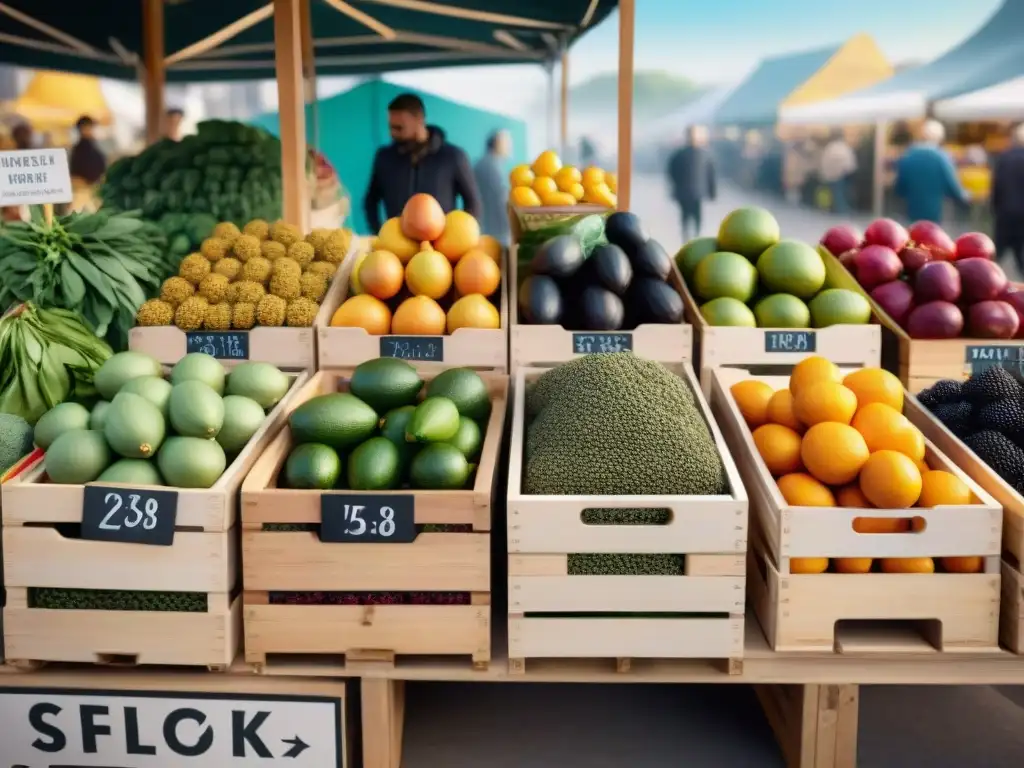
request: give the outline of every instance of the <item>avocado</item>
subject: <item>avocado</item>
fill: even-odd
[[[308,489],[329,490],[335,487],[341,473],[341,461],[337,453],[329,446],[318,443],[306,443],[295,447],[288,456],[284,470],[285,487],[299,489]]]
[[[460,414],[477,421],[483,421],[489,416],[491,406],[489,390],[486,383],[475,370],[467,368],[453,368],[443,372],[427,383],[425,397],[445,397],[454,402]]]
[[[609,290],[595,285],[585,288],[580,299],[580,317],[583,329],[598,331],[612,331],[621,329],[623,325],[625,312],[623,302],[616,294]]]
[[[521,285],[518,292],[518,303],[520,318],[525,324],[546,325],[558,324],[562,317],[563,307],[561,292],[557,283],[550,277],[543,275],[533,275],[526,278]]]
[[[97,482],[123,483],[141,486],[155,486],[164,485],[163,480],[154,462],[146,459],[126,459],[122,458],[112,464],[96,478]]]
[[[96,371],[94,378],[94,385],[104,400],[112,400],[124,384],[131,379],[147,376],[162,376],[162,368],[159,362],[148,355],[133,351],[126,351],[115,354],[106,360]]]
[[[90,413],[84,406],[73,402],[64,402],[58,404],[42,415],[36,423],[33,435],[34,443],[41,449],[46,450],[59,435],[67,431],[89,429]]]
[[[166,423],[159,409],[148,400],[132,393],[120,393],[107,412],[103,433],[111,448],[125,458],[149,458],[158,451],[166,433]]]
[[[415,406],[409,405],[389,411],[385,416],[381,424],[381,435],[395,444],[399,451],[403,469],[407,469],[418,448],[415,443],[411,443],[406,440],[406,432],[408,423],[415,410]]]
[[[401,481],[401,460],[399,452],[395,445],[385,437],[378,436],[369,439],[357,447],[348,458],[347,473],[349,489],[362,491],[387,490],[398,488]]]
[[[45,459],[46,472],[50,482],[58,484],[82,484],[94,481],[110,464],[113,458],[109,445],[100,432],[83,429],[78,429],[64,432],[55,439],[46,452]]]
[[[373,435],[377,428],[379,419],[377,413],[366,403],[350,393],[332,393],[314,397],[294,410],[288,418],[293,440],[297,444],[310,442],[327,444],[339,452],[357,445]]]
[[[574,235],[559,235],[543,243],[537,250],[530,264],[530,273],[538,275],[548,275],[554,278],[564,278],[573,275],[584,263],[585,255],[580,241]]]
[[[125,384],[118,393],[125,392],[136,394],[143,397],[153,403],[161,412],[166,419],[168,415],[169,402],[172,386],[166,379],[156,376],[147,376],[133,379]]]
[[[226,391],[227,395],[238,395],[253,399],[267,411],[273,408],[286,394],[291,384],[289,377],[270,363],[262,362],[245,362],[236,366],[227,376]]]
[[[459,428],[454,437],[447,442],[460,450],[470,462],[474,460],[479,456],[482,447],[483,437],[480,427],[476,422],[464,416],[460,416]]]
[[[236,454],[242,450],[253,436],[261,427],[266,417],[263,408],[256,401],[249,398],[237,395],[228,395],[223,398],[224,415],[222,427],[215,438],[228,455]]]
[[[602,287],[619,296],[624,295],[633,277],[633,269],[628,257],[621,247],[610,243],[600,245],[595,248],[588,262],[588,268],[594,281]]]
[[[423,384],[415,368],[405,360],[384,357],[369,360],[361,364],[354,369],[349,386],[350,392],[368,404],[379,414],[402,406],[414,404]]]
[[[95,403],[91,410],[88,429],[102,431],[105,423],[107,413],[111,403],[104,400],[100,400]]]
[[[648,240],[649,236],[638,216],[630,212],[616,212],[609,215],[605,221],[605,236],[609,242],[620,247],[628,254]]]
[[[413,460],[410,472],[411,482],[414,488],[437,490],[455,490],[465,488],[473,469],[462,452],[451,443],[436,443],[424,447]]]
[[[637,314],[637,324],[645,323],[674,324],[682,322],[683,314],[683,302],[678,292],[666,282],[650,277],[641,277],[633,281],[630,293],[630,305]]]
[[[643,276],[653,277],[662,280],[667,280],[672,269],[672,259],[661,245],[652,238],[634,247],[625,251],[628,255],[634,271],[638,277]]]
[[[181,436],[211,439],[216,437],[223,426],[225,415],[224,402],[220,395],[209,386],[198,379],[184,381],[172,387],[169,405],[170,421],[174,430]]]
[[[224,451],[216,441],[202,438],[173,436],[167,439],[157,455],[157,464],[161,474],[169,486],[181,488],[208,488],[214,485],[224,472],[227,463]]]
[[[176,363],[171,371],[170,377],[171,383],[175,385],[188,381],[200,381],[212,389],[219,395],[224,393],[226,373],[223,364],[214,357],[205,353],[189,353]]]
[[[430,396],[417,405],[406,426],[406,440],[410,442],[427,443],[448,441],[454,437],[458,431],[460,414],[454,402],[446,397]]]

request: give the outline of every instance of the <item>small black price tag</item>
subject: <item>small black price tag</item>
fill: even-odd
[[[444,338],[439,336],[382,336],[380,340],[380,356],[409,360],[442,362],[444,358]]]
[[[205,353],[218,359],[233,360],[247,360],[249,356],[249,332],[241,331],[219,332],[186,332],[186,352],[191,353]]]
[[[980,345],[968,345],[965,349],[966,374],[976,374],[990,367],[1003,367],[1013,371],[1019,371],[1024,373],[1024,346]]]
[[[816,334],[812,331],[778,331],[770,330],[765,332],[765,352],[770,353],[803,352],[816,352]]]
[[[633,337],[631,333],[574,333],[572,334],[573,354],[616,353],[614,352],[633,351]]]
[[[321,517],[320,540],[329,543],[410,543],[418,537],[415,522],[415,497],[410,494],[378,495],[367,494],[326,493],[321,496]]]
[[[149,489],[145,490],[114,486],[85,485],[81,534],[82,539],[163,546],[169,546],[173,543],[178,499],[177,491]]]

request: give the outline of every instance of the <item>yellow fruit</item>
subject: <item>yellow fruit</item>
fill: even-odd
[[[829,562],[828,558],[818,557],[798,557],[794,558],[790,558],[790,574],[820,574],[825,572],[828,568]]]
[[[801,467],[801,460],[800,456],[801,440],[800,435],[790,428],[776,424],[764,424],[753,431],[753,440],[761,456],[772,475],[782,475],[798,471]]]
[[[584,186],[589,187],[605,182],[606,178],[606,174],[604,170],[595,166],[588,166],[582,173],[582,182]]]
[[[801,458],[808,472],[820,481],[832,485],[841,485],[853,481],[869,459],[869,451],[863,439],[858,432],[848,425],[834,422],[823,422],[812,427],[804,434],[801,449]],[[864,494],[870,500],[870,495]]]
[[[480,294],[469,294],[457,300],[448,311],[447,320],[447,327],[448,333],[453,333],[461,328],[500,329],[500,316],[497,308],[485,297]]]
[[[875,507],[882,509],[900,509],[912,507],[921,495],[922,487],[921,474],[913,460],[901,453],[891,450],[881,450],[872,454],[862,468],[859,480],[860,487],[864,494]]]
[[[392,298],[401,290],[403,281],[404,273],[402,262],[395,254],[381,250],[369,254],[361,264],[358,273],[358,280],[363,292],[384,300]]]
[[[553,207],[563,207],[576,205],[577,201],[576,197],[568,192],[557,192],[541,196],[543,205]]]
[[[886,404],[879,402],[873,402],[859,409],[850,424],[864,437],[870,451],[893,450],[904,454],[916,463],[924,458],[925,446],[923,435],[903,414]]]
[[[585,189],[581,183],[575,183],[570,186],[570,189],[566,190],[570,195],[571,193],[577,202],[582,201],[585,195]]]
[[[837,366],[825,358],[818,356],[813,356],[803,360],[794,367],[790,377],[789,389],[796,397],[804,386],[821,381],[828,381],[841,382],[842,376]]]
[[[535,178],[535,174],[529,165],[524,164],[514,167],[509,176],[510,186],[515,187],[523,186],[524,187],[529,187]]]
[[[374,249],[388,251],[394,254],[405,264],[420,250],[417,242],[405,236],[401,229],[401,221],[399,217],[395,217],[386,221],[382,226],[376,239]]]
[[[853,574],[857,574],[870,573],[873,561],[872,558],[836,558],[834,562],[836,573]]]
[[[613,172],[605,173],[605,182],[613,193],[617,193],[617,174]]]
[[[796,417],[793,406],[793,396],[787,388],[775,392],[768,404],[767,417],[769,422],[785,426],[799,433],[803,432],[806,428]]]
[[[979,556],[965,556],[960,557],[946,557],[940,558],[940,565],[944,571],[952,573],[982,573],[984,570],[984,559]]]
[[[540,176],[553,177],[562,167],[561,161],[557,153],[553,150],[546,150],[539,155],[531,166],[532,170],[536,176]]]
[[[777,482],[779,490],[788,505],[796,506],[831,507],[836,506],[836,501],[831,490],[824,484],[806,473],[794,473],[780,477]]]
[[[422,243],[422,250],[411,259],[406,266],[405,275],[406,284],[413,295],[427,296],[433,299],[439,299],[447,293],[451,287],[453,278],[453,269],[447,257],[431,248],[429,243]]]
[[[751,379],[739,382],[731,387],[730,391],[736,403],[748,426],[752,429],[760,426],[768,421],[768,405],[774,393],[773,389],[766,383]]]
[[[572,166],[564,166],[553,176],[560,190],[564,192],[570,192],[573,185],[578,184],[582,182],[582,174],[578,169]]]
[[[929,557],[909,557],[907,558],[886,558],[881,560],[881,568],[884,573],[897,574],[930,574],[935,572],[935,567],[933,559]]]
[[[854,392],[857,397],[859,409],[871,403],[883,403],[892,407],[898,412],[902,412],[903,406],[904,392],[902,384],[898,377],[888,371],[878,368],[864,368],[848,374],[843,380],[843,384]]]
[[[584,200],[585,202],[610,208],[614,208],[617,204],[617,197],[610,189],[606,183],[602,182],[591,186],[584,185]]]
[[[858,533],[865,534],[889,534],[906,532],[911,530],[911,523],[910,519],[900,518],[856,517],[853,522],[853,530]]]
[[[927,508],[948,505],[969,505],[974,503],[970,489],[962,480],[952,473],[940,470],[931,470],[922,473],[922,488],[920,496],[917,502],[917,506]]]
[[[845,508],[867,508],[872,507],[870,503],[860,490],[856,483],[850,483],[836,490],[835,494],[838,505]]]
[[[446,319],[444,310],[432,299],[426,296],[413,296],[402,302],[395,311],[391,323],[391,333],[399,335],[441,335],[445,333]]]
[[[480,228],[476,219],[466,211],[460,210],[453,210],[446,215],[444,229],[441,235],[434,243],[434,249],[446,256],[452,264],[456,264],[460,257],[479,243],[480,237]]]
[[[499,241],[490,235],[482,235],[476,249],[484,252],[498,263],[500,263],[503,250],[503,247]]]
[[[558,193],[558,188],[554,179],[549,176],[537,176],[530,188],[539,196],[542,201],[547,197]]]
[[[335,312],[329,324],[333,327],[357,327],[362,328],[372,335],[385,335],[389,333],[391,321],[391,314],[387,305],[376,297],[366,294],[349,297]]]
[[[357,295],[364,292],[358,276],[362,266],[369,254],[368,252],[360,252],[355,257],[349,279],[349,289],[350,295]]]
[[[920,460],[915,462],[921,472],[924,473],[930,470],[930,468],[925,459]]]
[[[844,424],[849,424],[857,409],[857,399],[853,392],[841,384],[831,381],[821,381],[804,386],[794,397],[794,411],[798,419],[809,427],[824,422],[834,422]]]
[[[522,207],[536,207],[541,205],[541,200],[539,196],[530,186],[523,185],[512,188],[510,195],[510,201],[512,205]]]
[[[477,249],[464,255],[454,267],[454,284],[459,294],[464,295],[477,293],[487,296],[494,294],[500,285],[501,273],[498,263],[488,255]]]

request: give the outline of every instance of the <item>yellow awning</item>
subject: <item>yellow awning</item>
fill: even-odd
[[[38,130],[68,128],[74,125],[81,116],[87,115],[100,124],[109,124],[112,120],[112,115],[101,90],[99,79],[91,76],[57,72],[37,72],[26,88],[12,106],[12,111],[31,123]]]

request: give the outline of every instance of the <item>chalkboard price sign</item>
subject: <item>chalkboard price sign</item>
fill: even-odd
[[[611,353],[627,351],[633,351],[633,336],[629,333],[572,333],[573,353],[578,354]]]
[[[1018,371],[1024,373],[1024,346],[980,345],[968,345],[965,352],[966,371],[969,375],[978,373],[990,367],[1003,367],[1013,371]]]
[[[410,543],[416,539],[417,533],[415,522],[415,496],[402,494],[386,495],[329,493],[321,495],[321,517],[320,540],[327,543]]]
[[[173,542],[175,527],[178,495],[176,491],[149,489],[138,489],[116,486],[85,485],[81,534],[82,539],[163,546],[170,546]]]
[[[765,332],[765,352],[770,353],[803,352],[816,352],[816,334],[811,331],[779,331],[771,330]]]
[[[249,356],[249,333],[242,331],[234,331],[230,332],[186,332],[186,352],[191,353],[204,353],[223,360],[247,360]]]
[[[444,338],[439,336],[385,336],[380,338],[380,356],[418,361],[432,361],[441,362],[444,358]]]

